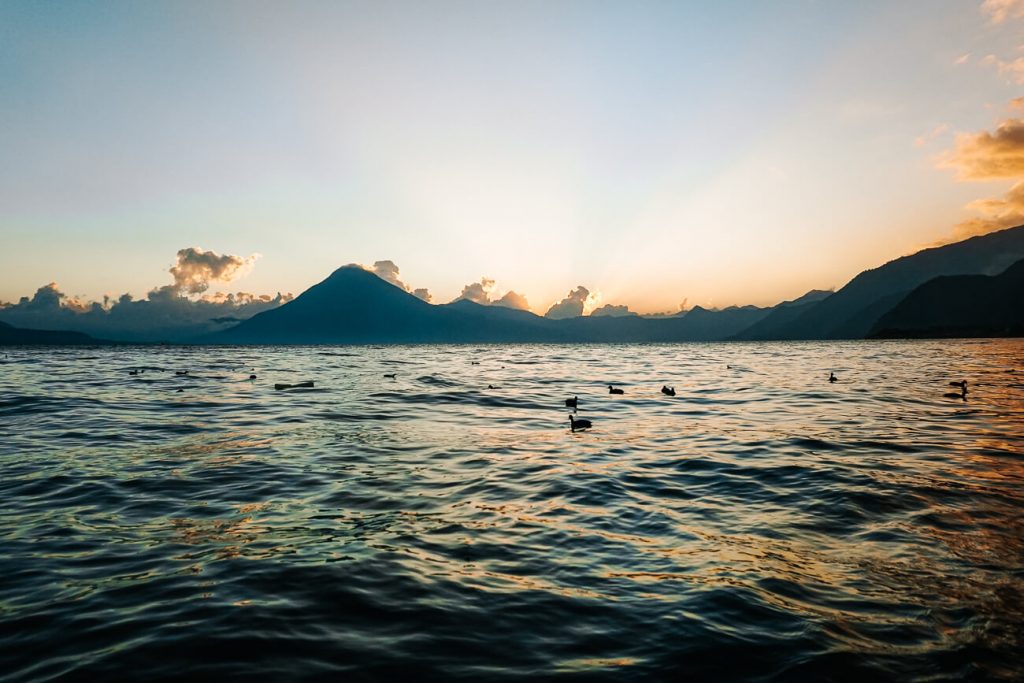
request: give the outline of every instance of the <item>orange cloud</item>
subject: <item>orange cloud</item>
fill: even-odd
[[[981,6],[981,11],[990,17],[992,23],[1001,23],[1007,19],[1024,17],[1024,0],[984,0]]]
[[[212,282],[229,282],[246,273],[258,258],[259,254],[244,257],[227,254],[222,255],[212,251],[206,251],[198,247],[190,247],[178,250],[176,264],[168,270],[174,278],[174,289],[191,294],[199,294],[206,291]]]
[[[977,200],[968,204],[965,208],[979,212],[983,216],[972,218],[962,222],[955,226],[954,230],[958,239],[963,239],[975,235],[984,234],[1002,229],[1024,225],[1024,181],[1016,183],[1001,199],[992,198]]]
[[[1024,57],[1019,57],[1010,61],[1006,61],[994,55],[990,54],[980,61],[983,65],[996,67],[1000,75],[1005,75],[1013,82],[1019,84],[1024,84]]]
[[[1024,119],[1008,119],[999,124],[995,132],[965,133],[957,135],[954,149],[938,158],[938,167],[955,169],[959,180],[988,180],[1024,176]]]

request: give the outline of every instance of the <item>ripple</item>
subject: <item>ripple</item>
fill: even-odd
[[[0,665],[5,680],[165,678],[565,679],[610,680],[1020,680],[1024,578],[1024,385],[1012,371],[1024,354],[1021,341],[930,342],[436,347],[139,347],[13,350],[0,369]],[[967,404],[944,400],[947,380],[935,367],[966,377],[974,389]],[[570,433],[563,400],[575,394],[593,430]],[[315,389],[274,391],[273,382],[315,378]],[[626,388],[623,396],[608,396],[608,383]],[[677,397],[661,396],[661,385],[677,386]],[[842,383],[823,382],[834,366]]]

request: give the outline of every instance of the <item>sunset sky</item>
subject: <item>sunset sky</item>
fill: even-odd
[[[7,0],[0,5],[0,301],[14,301],[55,280],[64,292],[92,299],[167,285],[177,250],[193,246],[257,259],[210,291],[300,292],[343,264],[392,260],[410,288],[429,288],[435,302],[449,301],[482,276],[495,280],[494,296],[515,289],[540,313],[578,284],[640,312],[676,310],[685,298],[689,305],[772,304],[816,288],[839,287],[860,271],[925,246],[1011,222],[1024,213],[1024,192],[1007,194],[1024,172],[1024,56],[1024,0],[709,2],[22,2]]]

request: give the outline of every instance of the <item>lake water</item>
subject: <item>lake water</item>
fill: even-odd
[[[1020,680],[1024,670],[1024,341],[986,341],[540,346],[0,349],[0,484],[0,677],[6,680],[224,678],[486,679],[895,680]],[[571,433],[563,400],[575,394],[592,430]],[[961,377],[969,382],[968,400],[943,397]],[[316,381],[314,388],[275,392],[274,382]],[[662,383],[676,387],[675,398],[660,394]],[[624,388],[624,396],[609,396],[608,383]]]

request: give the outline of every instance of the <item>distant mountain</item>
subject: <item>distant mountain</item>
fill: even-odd
[[[974,275],[944,276],[933,279],[915,289],[875,323],[869,336],[881,338],[1024,336],[1024,260],[1017,262],[998,276]]]
[[[344,266],[288,303],[257,315],[231,328],[196,340],[216,343],[305,344],[330,343],[466,343],[489,342],[650,342],[724,339],[750,326],[768,313],[768,309],[741,306],[712,312],[698,307],[681,316],[649,319],[637,316],[578,317],[558,320],[541,317],[530,312],[496,306],[486,306],[463,300],[443,305],[430,305],[358,266]]]
[[[794,300],[783,302],[771,309],[769,313],[756,323],[734,335],[729,339],[738,341],[745,340],[772,339],[782,338],[788,326],[820,302],[832,295],[832,291],[820,290],[813,290]]]
[[[6,323],[0,322],[0,345],[95,345],[111,343],[106,341],[97,339],[86,334],[78,332],[41,330],[17,328]]]
[[[1014,262],[1024,258],[1024,225],[972,238],[956,243],[928,249],[892,261],[878,268],[862,272],[844,287],[816,304],[800,307],[798,316],[794,311],[781,312],[776,320],[764,320],[759,328],[753,327],[738,334],[737,338],[758,340],[773,339],[818,339],[863,338],[874,328],[877,321],[917,287],[939,276],[960,275],[993,275],[1001,272]]]

